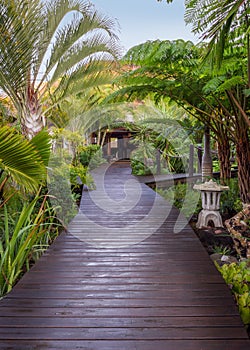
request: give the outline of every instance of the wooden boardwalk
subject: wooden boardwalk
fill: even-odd
[[[0,349],[60,349],[121,350],[250,350],[250,342],[242,323],[230,292],[194,233],[177,211],[144,184],[140,184],[133,179],[127,164],[120,163],[107,170],[103,188],[100,173],[95,174],[99,190],[91,193],[85,191],[81,205],[81,210],[70,226],[68,233],[62,233],[49,249],[8,295],[0,303]]]

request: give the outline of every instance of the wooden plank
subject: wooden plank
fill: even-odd
[[[93,291],[98,292],[100,289],[107,292],[124,291],[155,291],[156,289],[164,292],[166,296],[174,296],[176,293],[182,297],[186,296],[186,294],[191,292],[193,296],[199,295],[203,295],[206,297],[226,296],[225,291],[224,284],[206,284],[203,289],[200,285],[195,286],[191,284],[185,286],[185,290],[183,289],[183,285],[169,284],[150,283],[136,284],[129,283],[125,284],[102,284],[104,285],[96,284],[80,284],[72,282],[72,284],[67,284],[62,281],[58,284],[57,281],[52,281],[49,283],[44,283],[41,287],[41,283],[31,283],[22,285],[22,289],[24,290],[28,289],[34,292],[42,288],[46,288],[46,290],[51,290],[57,291],[61,290],[88,291]],[[231,297],[231,293],[228,289],[227,295]]]
[[[192,317],[159,317],[99,317],[97,317],[99,318],[91,317],[50,317],[49,319],[42,317],[31,317],[23,319],[10,317],[1,317],[0,322],[0,326],[6,328],[10,327],[23,328],[25,327],[30,328],[41,328],[39,327],[47,328],[58,327],[62,328],[70,326],[72,328],[111,328],[115,326],[118,328],[156,328],[172,328],[217,327],[243,327],[237,316],[233,317],[229,316],[217,317]]]
[[[33,317],[43,317],[48,319],[55,316],[64,317],[110,317],[114,318],[119,317],[175,317],[173,316],[182,317],[222,317],[229,316],[238,317],[239,322],[241,322],[239,316],[237,308],[234,306],[230,307],[227,305],[217,305],[213,307],[204,305],[200,306],[195,305],[189,306],[165,306],[157,306],[153,304],[152,305],[147,302],[127,306],[123,305],[115,305],[108,307],[98,306],[100,307],[87,307],[84,301],[59,299],[42,299],[38,304],[37,300],[31,300],[30,304],[25,302],[14,300],[13,299],[11,304],[1,308],[1,317],[20,317],[21,319]]]
[[[55,350],[67,349],[65,350],[74,349],[99,350],[115,350],[119,349],[126,350],[171,350],[175,349],[182,350],[192,350],[196,349],[203,350],[220,350],[224,349],[231,350],[249,350],[249,344],[241,340],[202,340],[198,339],[186,340],[188,339],[180,340],[163,340],[165,341],[157,340],[150,341],[140,340],[134,341],[123,339],[122,341],[112,340],[107,341],[103,340],[97,341],[84,341],[74,340],[62,341],[54,340],[52,341],[46,340],[26,341],[18,340],[18,343],[11,341],[6,341],[0,345],[0,349],[27,350],[32,350],[37,349],[42,350],[46,349]]]
[[[4,327],[0,329],[0,340],[20,339],[33,340],[37,339],[60,340],[120,340],[124,339],[131,340],[151,340],[196,339],[228,339],[229,342],[232,339],[247,339],[247,335],[243,327],[231,327],[217,327],[189,328],[154,328],[135,328],[137,327],[129,328],[109,328],[105,327],[99,328],[89,328],[91,327],[83,328],[68,327],[58,328],[59,327],[51,328],[32,328],[32,332],[27,328],[20,328]]]

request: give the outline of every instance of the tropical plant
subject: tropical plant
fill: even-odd
[[[79,160],[82,165],[91,169],[93,169],[102,164],[106,162],[102,155],[102,150],[100,146],[101,145],[97,145],[93,144],[94,145],[91,145],[79,147]]]
[[[119,47],[116,34],[117,25],[114,20],[97,12],[89,2],[81,0],[67,0],[45,1],[38,0],[26,1],[17,0],[11,1],[3,0],[0,5],[0,87],[11,100],[16,108],[21,124],[23,133],[31,138],[43,128],[45,115],[49,115],[49,110],[59,102],[73,94],[84,91],[110,81],[110,70],[114,71],[113,62],[115,57],[119,56]]]
[[[187,111],[186,115],[193,116],[208,127],[212,129],[218,140],[219,145],[228,144],[227,129],[221,122],[223,110],[218,108],[218,97],[214,104],[203,92],[203,89],[210,77],[199,69],[201,61],[200,56],[204,48],[199,48],[189,41],[177,40],[172,42],[168,41],[158,41],[149,42],[137,46],[131,49],[124,57],[124,62],[128,65],[136,65],[137,68],[124,75],[121,83],[124,88],[119,90],[113,94],[114,98],[122,96],[128,99],[134,99],[138,98],[143,99],[149,95],[157,104],[162,103],[162,100],[167,101],[172,100],[179,104],[183,109]],[[220,147],[220,154],[225,154],[221,160],[225,160],[222,164],[222,169],[230,169],[230,147],[226,147],[226,151]],[[221,173],[223,178],[230,176],[229,171]]]
[[[213,253],[215,253],[223,255],[230,255],[232,251],[230,247],[231,246],[225,246],[222,244],[218,245],[213,245],[212,249]]]
[[[156,119],[149,119],[145,118],[143,121],[139,122],[135,125],[133,124],[127,125],[128,128],[133,134],[130,142],[136,146],[136,150],[132,151],[132,168],[136,175],[136,167],[142,176],[144,167],[146,173],[157,173],[157,162],[162,171],[169,172],[181,173],[185,172],[185,162],[184,160],[186,155],[180,149],[180,145],[183,141],[183,135],[179,132],[176,136],[176,124],[171,124],[172,121],[166,118]],[[165,129],[161,125],[168,124]],[[156,159],[158,153],[158,162]],[[175,141],[172,145],[173,138]]]
[[[49,205],[48,204],[46,196],[42,198],[38,192],[34,199],[29,202],[23,202],[23,206],[20,212],[10,216],[8,210],[7,206],[4,206],[4,212],[2,213],[3,225],[1,225],[0,240],[0,297],[10,291],[23,274],[34,262],[48,246],[57,234],[56,221]]]
[[[236,214],[238,212],[242,210],[242,203],[240,199],[240,196],[238,182],[237,178],[233,178],[228,181],[227,185],[229,186],[229,190],[223,192],[221,196],[221,204],[220,208],[222,213],[228,215],[232,216]]]
[[[21,189],[26,191],[33,192],[37,190],[39,186],[46,180],[47,171],[46,170],[46,166],[48,162],[50,151],[50,138],[47,132],[43,131],[38,134],[30,141],[27,140],[14,129],[6,126],[0,128],[0,207],[4,205],[14,193],[16,191],[9,191],[9,194],[5,193],[5,189],[10,186],[14,187],[17,190]]]
[[[187,218],[191,218],[193,214],[199,213],[202,208],[201,204],[201,200],[198,193],[193,190],[193,185],[179,183],[175,185],[165,189],[161,188],[156,188],[157,193],[158,193],[164,198],[181,211]]]
[[[218,269],[221,273],[225,281],[231,289],[234,295],[239,308],[239,310],[242,320],[246,326],[250,327],[250,271],[249,262],[242,262],[238,264],[234,263],[228,265],[224,264],[221,268],[217,263],[216,265]]]
[[[229,40],[236,42],[235,49],[242,47],[243,42],[246,46],[248,54],[248,62],[250,61],[249,18],[249,0],[209,0],[185,0],[185,15],[184,15],[186,23],[192,25],[192,31],[196,34],[201,35],[201,40],[209,41],[208,49],[208,53],[212,53],[213,58],[219,66],[222,61],[225,49]],[[248,89],[250,86],[250,64],[248,63]],[[172,3],[174,0],[166,0],[167,3]],[[250,125],[250,121],[247,117],[247,124]],[[156,1],[160,2],[163,0],[158,0]]]
[[[49,200],[52,208],[58,218],[64,227],[71,221],[78,212],[77,201],[79,199],[78,193],[75,194],[74,189],[75,185],[77,185],[77,182],[71,184],[70,180],[76,181],[76,176],[71,175],[71,167],[70,163],[66,163],[64,159],[58,158],[57,156],[53,156],[53,160],[51,160],[49,165],[48,180],[48,188],[50,196]]]
[[[250,125],[249,112],[250,76],[250,51],[249,16],[249,0],[226,0],[222,1],[212,0],[208,2],[204,0],[188,0],[185,2],[186,8],[185,21],[193,25],[193,32],[200,33],[203,38],[210,40],[207,52],[207,57],[216,62],[219,68],[224,61],[225,57],[228,57],[228,52],[233,53],[235,59],[238,63],[240,70],[235,70],[235,62],[231,61],[227,71],[219,88],[226,96],[231,108],[231,115],[234,120],[234,136],[241,142],[236,142],[236,153],[239,172],[239,184],[243,203],[250,203],[250,167],[249,163],[250,153],[250,145],[248,129]]]
[[[88,168],[79,163],[80,164],[74,165],[71,164],[69,167],[70,175],[70,180],[71,184],[73,187],[73,189],[77,189],[81,185],[85,185],[87,186],[89,190],[95,189],[94,181],[92,177],[88,171]]]
[[[248,60],[250,59],[249,46],[249,21],[248,17],[249,13],[249,0],[222,0],[224,1],[212,0],[208,1],[204,0],[185,0],[185,19],[186,23],[191,24],[193,32],[201,35],[201,40],[209,40],[208,53],[212,53],[213,59],[220,65],[222,61],[225,50],[229,41],[235,41],[235,50],[244,44],[246,45],[248,54]],[[248,73],[248,86],[250,83],[250,70]]]
[[[246,111],[249,107],[248,99],[243,94],[246,78],[244,69],[246,52],[244,48],[241,49],[242,57],[228,50],[226,58],[219,71],[211,72],[209,65],[201,65],[201,56],[206,47],[195,46],[190,42],[180,40],[171,42],[167,41],[163,42],[157,41],[139,45],[131,49],[124,58],[126,64],[136,67],[124,74],[120,82],[122,88],[113,94],[110,98],[131,100],[140,99],[150,96],[157,103],[163,99],[174,100],[189,113],[210,128],[218,144],[218,155],[221,167],[221,180],[230,178],[231,173],[230,154],[231,145],[235,144],[238,169],[241,199],[245,204],[250,201],[249,193],[250,179],[250,146],[248,130],[245,120],[242,116],[242,111],[237,107],[236,109],[231,95],[237,92]]]

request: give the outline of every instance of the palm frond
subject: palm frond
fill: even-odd
[[[114,30],[117,26],[115,21],[108,17],[101,15],[91,8],[91,10],[85,3],[86,10],[81,9],[78,13],[74,15],[71,21],[56,28],[53,44],[46,67],[45,75],[49,76],[49,73],[53,71],[53,82],[66,71],[74,66],[74,63],[69,60],[73,55],[75,60],[81,61],[86,58],[88,54],[88,50],[90,50],[89,56],[94,52],[94,47],[97,53],[99,51],[108,52],[113,58],[119,56],[119,45],[113,44],[118,41]],[[63,19],[67,13],[71,12],[72,8],[66,6],[64,15]],[[84,4],[82,1],[75,1],[75,5],[77,2]],[[61,15],[64,14],[61,10]],[[60,4],[62,1],[58,1]]]
[[[202,90],[205,94],[214,93],[222,83],[224,83],[226,79],[226,76],[216,76],[208,81],[204,86]]]
[[[226,45],[226,43],[232,38],[237,38],[238,32],[237,28],[241,28],[241,39],[242,43],[246,39],[246,34],[249,30],[249,24],[247,18],[249,14],[249,0],[225,0],[221,1],[215,0],[186,0],[185,3],[186,8],[185,15],[185,20],[187,24],[191,24],[193,32],[201,35],[201,40],[209,40],[209,53],[212,54],[218,65],[221,63]]]
[[[224,92],[228,90],[230,90],[238,86],[239,85],[244,85],[245,81],[242,76],[234,76],[228,79],[220,85],[217,89],[218,92]]]
[[[12,99],[16,106],[17,105],[22,95],[18,95],[17,91],[25,91],[25,87],[27,86],[27,72],[31,70],[35,57],[33,48],[38,44],[38,36],[41,29],[40,25],[41,21],[38,15],[40,7],[39,1],[34,1],[29,6],[27,2],[15,1],[15,7],[9,5],[9,1],[1,1],[0,14],[1,19],[0,24],[0,86]]]
[[[58,0],[54,1],[46,1],[40,14],[42,16],[44,24],[43,32],[41,32],[40,39],[40,48],[38,52],[36,72],[34,79],[36,79],[40,68],[43,63],[48,59],[47,57],[50,52],[50,45],[52,45],[59,27],[62,23],[66,15],[72,12],[76,11],[88,12],[90,8],[90,4],[85,1],[63,0]],[[50,65],[52,66],[46,65],[44,73],[43,71],[44,76],[39,79],[43,81],[46,76],[56,62],[56,61]]]
[[[109,63],[100,61],[102,62],[93,62],[88,65],[79,65],[77,69],[70,74],[66,75],[60,80],[58,85],[54,92],[55,100],[56,98],[57,103],[61,102],[70,96],[70,95],[79,93],[93,88],[105,84],[112,83],[113,79],[113,76],[111,72],[112,67]]]
[[[0,128],[0,165],[1,169],[11,176],[14,181],[18,184],[24,187],[27,191],[32,191],[36,190],[39,184],[45,179],[46,175],[46,169],[43,165],[40,158],[38,153],[29,141],[26,140],[22,135],[18,134],[12,129],[6,126]]]
[[[49,161],[50,156],[51,142],[51,138],[47,131],[46,130],[42,130],[42,131],[35,135],[30,141],[34,148],[37,152],[40,158],[40,161],[45,165],[43,166],[47,166]]]

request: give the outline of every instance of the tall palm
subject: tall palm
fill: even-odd
[[[115,21],[97,12],[89,2],[82,0],[50,0],[46,1],[38,0],[27,1],[17,0],[2,0],[0,6],[0,87],[12,100],[21,118],[22,132],[30,138],[43,128],[45,114],[51,106],[51,96],[54,104],[70,95],[107,82],[109,78],[108,70],[112,68],[112,62],[119,54],[119,46],[116,34],[117,26]]]

